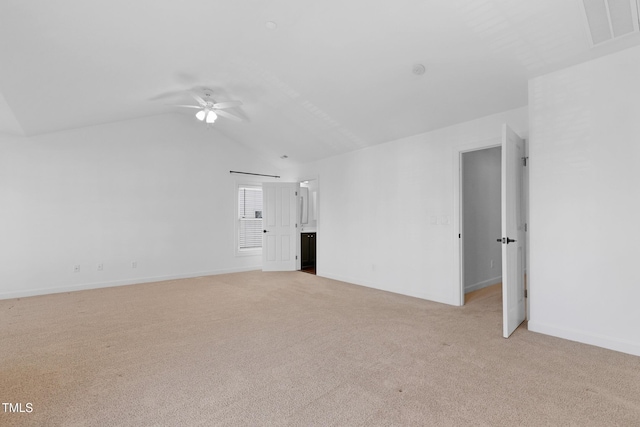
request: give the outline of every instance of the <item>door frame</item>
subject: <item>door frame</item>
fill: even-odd
[[[309,181],[316,180],[318,188],[318,193],[316,201],[316,237],[319,233],[320,229],[320,208],[319,210],[321,194],[320,193],[320,179],[318,175],[312,176],[299,178],[295,180],[299,184],[305,181]],[[297,252],[296,271],[301,271],[301,246],[300,237],[301,233],[300,231],[302,226],[299,222],[297,230],[299,236],[297,240]],[[316,247],[316,275],[318,270],[318,247]],[[297,212],[297,218],[301,217],[300,216],[300,212]],[[299,208],[299,200],[297,205]],[[298,201],[300,196],[298,195]]]
[[[453,272],[452,301],[459,306],[463,306],[465,297],[464,288],[464,264],[463,241],[464,237],[463,222],[463,202],[462,198],[463,194],[462,187],[463,182],[462,177],[462,157],[465,153],[503,146],[501,136],[497,136],[459,145],[453,148],[453,204],[453,223],[454,227],[453,232]]]
[[[453,243],[453,269],[452,301],[459,306],[464,306],[464,274],[463,270],[464,264],[462,240],[463,231],[462,202],[462,154],[469,152],[502,146],[502,136],[496,136],[458,145],[453,148],[453,205],[453,222],[454,228],[452,237]],[[526,231],[525,254],[526,287],[528,294],[526,301],[526,320],[530,320],[531,279],[530,256],[530,244],[531,238],[530,225]],[[523,184],[524,209],[525,223],[529,223],[529,161],[524,169]],[[529,152],[529,146],[527,134],[522,136],[525,141],[525,155],[528,160]]]

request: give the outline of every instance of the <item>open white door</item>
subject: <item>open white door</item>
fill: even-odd
[[[525,294],[524,259],[525,237],[523,207],[523,161],[525,157],[525,148],[523,140],[505,124],[503,126],[502,145],[502,285],[503,313],[503,336],[507,339],[525,319]]]
[[[263,183],[263,262],[262,271],[296,271],[296,258],[298,237],[296,220],[297,216],[297,196],[299,183]]]

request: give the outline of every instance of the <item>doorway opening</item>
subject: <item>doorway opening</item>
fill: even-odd
[[[461,219],[461,276],[463,300],[463,304],[467,302],[467,295],[488,287],[495,287],[502,282],[502,246],[496,241],[501,234],[501,170],[502,146],[497,146],[464,152],[461,156],[461,175],[460,179],[461,203],[460,215]]]
[[[528,193],[527,186],[528,181],[526,141],[513,131],[507,124],[503,124],[501,138],[490,138],[455,147],[453,151],[455,168],[454,173],[454,216],[457,220],[454,224],[454,275],[453,299],[461,306],[465,304],[465,291],[474,285],[481,290],[484,284],[490,286],[492,281],[501,281],[502,296],[503,336],[507,339],[526,318],[529,312],[526,286],[527,228]],[[464,276],[471,274],[468,270],[469,260],[465,260],[465,243],[470,231],[465,229],[465,212],[464,203],[471,203],[464,197],[463,186],[464,178],[463,162],[468,153],[492,148],[501,147],[501,160],[500,164],[501,232],[493,237],[485,238],[484,244],[499,244],[501,248],[501,277],[497,275],[474,280]],[[492,258],[491,250],[488,250],[490,258],[481,260],[480,268],[492,267],[496,270],[497,259]],[[478,257],[478,251],[472,255],[466,254],[468,258]],[[477,212],[471,212],[472,217]]]
[[[318,200],[318,179],[308,179],[300,182],[299,209],[299,230],[300,234],[299,239],[300,248],[299,265],[299,270],[311,274],[316,274],[317,256],[317,244],[318,210],[317,206]]]

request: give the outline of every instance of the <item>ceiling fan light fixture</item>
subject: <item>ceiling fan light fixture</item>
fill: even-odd
[[[206,123],[210,124],[215,122],[217,118],[217,114],[213,111],[209,111],[207,115],[206,116]]]
[[[207,90],[204,95],[204,98],[192,91],[188,93],[197,101],[199,105],[172,105],[176,107],[189,108],[196,109],[195,117],[200,121],[209,124],[215,123],[220,116],[226,119],[242,122],[244,119],[225,110],[242,105],[242,101],[232,100],[217,102],[211,97],[213,95]]]

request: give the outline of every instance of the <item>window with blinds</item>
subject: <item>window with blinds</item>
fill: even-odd
[[[239,186],[238,191],[239,240],[239,250],[261,249],[262,245],[262,213],[263,209],[262,196],[262,189],[259,187],[243,186]]]

